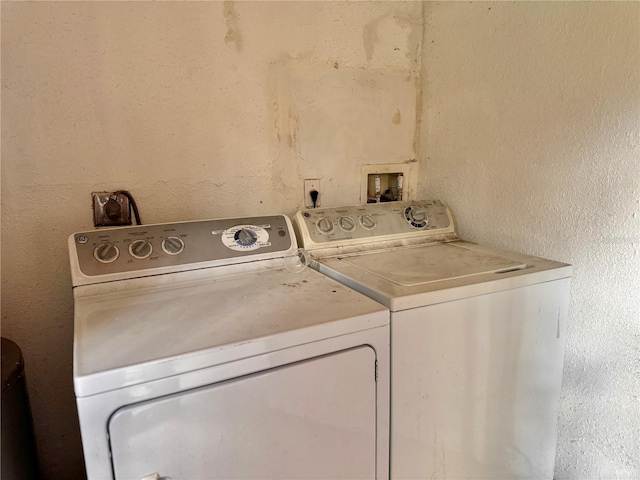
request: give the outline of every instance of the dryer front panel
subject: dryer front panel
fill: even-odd
[[[155,473],[174,479],[295,479],[312,478],[351,479],[376,477],[376,408],[375,351],[367,346],[362,346],[200,388],[121,408],[113,414],[108,425],[115,479],[140,479]]]

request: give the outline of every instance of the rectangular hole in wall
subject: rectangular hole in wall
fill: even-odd
[[[368,174],[367,179],[367,203],[393,202],[402,200],[404,178],[402,172],[393,172],[391,173],[376,173]]]

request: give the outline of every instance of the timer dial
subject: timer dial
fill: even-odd
[[[94,256],[99,262],[104,263],[110,263],[116,260],[119,255],[119,251],[118,247],[109,243],[105,243],[98,246],[94,249]]]
[[[428,217],[427,212],[424,208],[415,206],[411,206],[406,208],[404,214],[406,219],[413,227],[422,229],[428,225]]]
[[[253,230],[246,228],[242,228],[235,233],[234,238],[238,244],[242,247],[249,247],[256,243],[258,238],[257,234]]]
[[[270,246],[269,238],[268,225],[259,226],[253,225],[237,225],[222,232],[221,237],[222,243],[228,248],[235,251],[250,251],[261,248]],[[216,235],[221,232],[211,232]]]
[[[185,247],[183,240],[177,237],[170,237],[164,238],[161,244],[163,250],[166,254],[171,255],[176,255],[181,254]]]

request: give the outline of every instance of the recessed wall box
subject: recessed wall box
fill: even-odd
[[[362,165],[361,190],[361,203],[376,203],[408,200],[410,171],[413,165],[404,163],[402,164]]]
[[[108,226],[117,226],[132,225],[131,212],[129,198],[125,195],[120,193],[104,192],[92,192],[93,201],[94,223],[95,227]]]

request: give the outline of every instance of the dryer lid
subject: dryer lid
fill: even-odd
[[[527,264],[491,254],[468,249],[455,244],[435,243],[427,246],[422,246],[415,248],[406,248],[360,255],[341,259],[346,263],[400,286],[411,287],[442,281],[485,274],[524,269]]]

